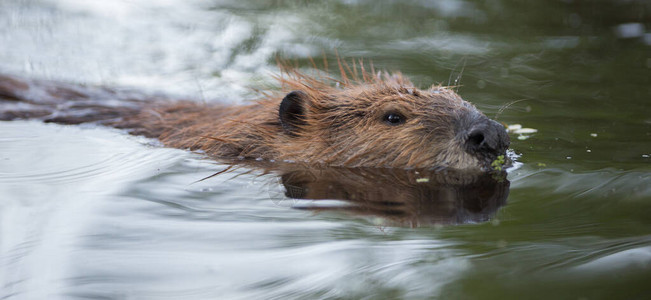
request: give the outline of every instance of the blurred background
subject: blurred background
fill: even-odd
[[[372,62],[376,69],[404,72],[419,88],[437,84],[455,85],[459,94],[490,116],[508,125],[520,125],[538,132],[512,135],[512,147],[523,166],[510,171],[511,193],[506,205],[490,223],[434,228],[378,230],[375,221],[331,215],[314,215],[271,205],[262,191],[250,191],[250,180],[187,185],[214,171],[214,166],[188,153],[166,149],[151,150],[143,142],[106,129],[72,129],[29,122],[2,123],[0,131],[0,199],[13,199],[0,205],[0,253],[5,272],[0,274],[5,298],[32,296],[35,290],[69,297],[206,297],[215,295],[292,297],[481,298],[643,298],[651,292],[651,141],[651,2],[639,0],[559,1],[475,0],[405,1],[273,1],[147,0],[132,1],[40,0],[0,0],[0,73],[165,93],[198,100],[238,103],[257,97],[253,89],[273,89],[279,56],[309,70],[312,57],[320,69],[326,57],[332,69],[337,57]],[[151,221],[138,237],[129,235],[133,228],[104,227],[89,219],[116,217],[120,211],[120,224]],[[29,220],[66,220],[64,211],[84,214],[87,220],[50,226],[50,221],[33,223]],[[121,205],[115,199],[148,200],[148,210]],[[83,267],[72,259],[80,253],[92,258]],[[89,199],[102,202],[107,209],[86,208]],[[230,260],[253,247],[248,259]],[[52,250],[57,253],[57,265],[50,267]],[[141,241],[162,241],[167,243],[146,246]],[[56,177],[76,169],[73,177]],[[162,261],[171,261],[174,267],[161,267]],[[221,267],[238,271],[220,273]]]

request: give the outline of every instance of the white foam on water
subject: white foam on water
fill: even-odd
[[[276,72],[274,61],[276,52],[288,49],[294,55],[307,55],[314,52],[308,46],[292,47],[296,32],[290,28],[292,24],[301,23],[298,16],[272,16],[262,19],[252,19],[235,15],[219,7],[207,9],[203,0],[128,1],[38,0],[29,2],[0,2],[0,44],[9,46],[0,48],[0,72],[8,72],[34,77],[110,86],[125,86],[180,95],[188,95],[191,99],[237,102],[250,96],[252,82],[272,80],[270,75]],[[260,40],[251,49],[243,50],[253,38]]]

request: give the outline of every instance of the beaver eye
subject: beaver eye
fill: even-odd
[[[384,116],[384,119],[388,124],[392,125],[396,125],[401,124],[405,122],[405,117],[397,113],[389,113]]]

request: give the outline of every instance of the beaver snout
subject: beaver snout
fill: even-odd
[[[492,159],[505,153],[510,143],[508,135],[504,126],[495,121],[485,118],[472,125],[467,131],[465,143],[466,150],[470,153],[482,156],[487,156]]]

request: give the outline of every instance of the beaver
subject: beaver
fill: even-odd
[[[285,68],[277,78],[282,88],[275,92],[266,92],[262,98],[245,105],[231,105],[172,99],[129,91],[21,78],[13,76],[0,76],[0,120],[33,119],[65,124],[95,123],[127,130],[132,134],[156,138],[166,146],[202,152],[210,156],[277,161],[303,162],[314,165],[353,167],[385,167],[394,168],[443,167],[464,170],[488,171],[499,156],[504,156],[509,144],[509,138],[503,125],[490,119],[448,87],[434,85],[427,89],[418,89],[402,74],[361,70],[351,77],[342,71],[341,80],[317,74],[309,75],[295,69]]]

